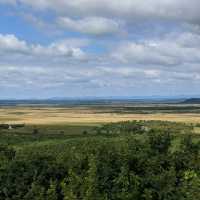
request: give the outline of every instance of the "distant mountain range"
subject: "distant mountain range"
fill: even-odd
[[[90,105],[121,104],[132,104],[136,103],[145,104],[149,103],[162,104],[200,104],[200,98],[176,97],[165,97],[153,96],[151,97],[97,97],[77,98],[57,98],[57,97],[49,99],[27,99],[23,100],[14,99],[6,100],[0,99],[0,106],[7,106],[28,105],[43,105],[62,106],[67,106],[86,105]]]
[[[40,100],[36,99],[24,100],[0,100],[0,106],[9,106],[28,105],[41,105],[60,106],[67,106],[86,105],[103,105],[122,104],[134,104],[138,103],[142,104],[153,103],[164,103],[168,104],[175,103],[181,103],[186,99],[165,99],[153,98],[145,99],[139,98],[141,99],[121,98],[117,99],[107,98],[103,99],[99,98],[89,99],[91,98],[85,99],[61,99],[56,98],[52,99],[44,99]]]
[[[200,98],[189,98],[191,99],[187,99],[182,102],[182,103],[189,104],[200,104]]]

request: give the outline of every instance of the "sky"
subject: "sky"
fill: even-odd
[[[192,96],[200,94],[200,1],[194,0],[96,0],[0,0],[0,99],[11,98],[25,99],[34,98],[71,97],[91,97],[132,96],[172,96],[185,95]]]

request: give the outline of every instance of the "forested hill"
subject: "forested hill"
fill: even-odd
[[[183,102],[183,103],[192,104],[200,104],[200,98],[192,98],[188,99],[184,101]]]

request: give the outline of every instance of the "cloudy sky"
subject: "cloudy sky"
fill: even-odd
[[[152,96],[156,95],[165,96],[190,95],[200,95],[200,0],[95,0],[0,0],[0,98],[34,98],[67,97],[108,96]]]

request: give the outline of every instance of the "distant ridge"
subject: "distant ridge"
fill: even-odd
[[[181,103],[192,104],[200,104],[200,98],[189,98],[191,99],[187,99]]]
[[[122,104],[138,104],[136,103],[143,104],[148,104],[146,103],[155,104],[161,104],[165,103],[167,104],[180,103],[184,101],[184,99],[176,99],[152,97],[146,98],[128,98],[122,97],[116,98],[111,97],[103,98],[99,98],[94,98],[68,98],[69,99],[61,98],[43,99],[39,100],[39,99],[15,100],[1,100],[0,98],[0,106],[18,106],[22,105],[33,106],[37,105],[38,106],[42,106],[46,105],[53,106],[68,106],[87,105],[103,105]]]

